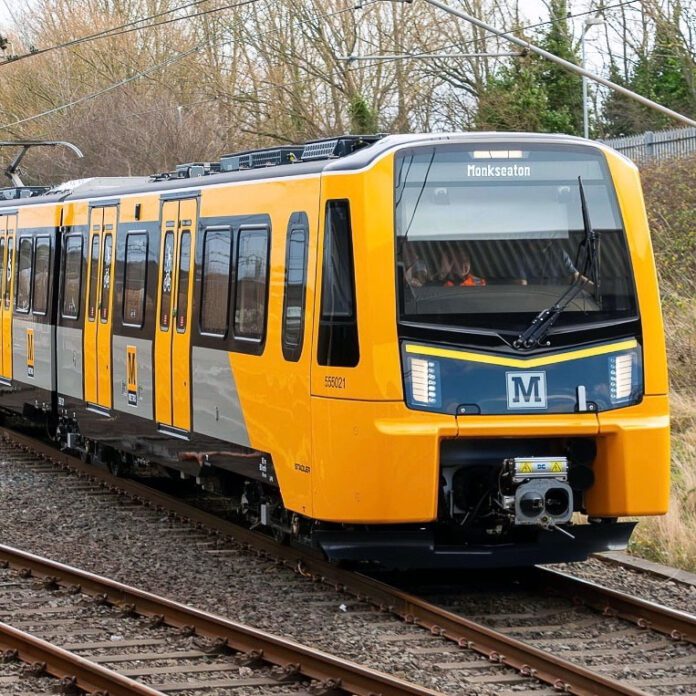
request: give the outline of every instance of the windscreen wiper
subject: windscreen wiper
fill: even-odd
[[[534,318],[528,328],[518,336],[512,346],[518,349],[531,349],[541,344],[561,314],[575,298],[586,286],[590,285],[597,289],[598,282],[599,234],[593,229],[589,216],[582,178],[579,175],[578,180],[584,231],[585,262],[582,270],[573,281],[570,286],[552,306],[544,309]]]

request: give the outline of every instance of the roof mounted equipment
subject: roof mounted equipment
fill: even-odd
[[[221,156],[220,167],[222,172],[229,172],[261,167],[274,166],[282,164],[291,164],[300,160],[305,146],[284,146],[245,151],[228,155]]]
[[[80,158],[84,157],[79,148],[71,143],[64,141],[0,141],[0,147],[19,147],[20,149],[11,164],[6,168],[4,173],[10,180],[13,186],[17,188],[23,187],[24,185],[19,174],[19,165],[26,154],[31,147],[46,146],[62,146],[68,148]]]
[[[302,161],[310,161],[342,157],[350,154],[383,138],[385,134],[375,134],[373,135],[346,135],[331,139],[323,139],[306,142],[302,154]]]

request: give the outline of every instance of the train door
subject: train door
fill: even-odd
[[[12,314],[13,310],[12,303],[14,280],[14,251],[17,214],[8,216],[2,216],[0,224],[0,267],[1,271],[0,286],[0,331],[2,335],[0,342],[0,362],[2,378],[6,380],[11,380],[13,375],[12,358]]]
[[[87,312],[84,333],[84,350],[85,400],[89,403],[108,409],[112,408],[112,352],[111,348],[113,283],[115,248],[115,237],[118,210],[116,206],[92,208],[90,218],[90,232],[88,252]]]
[[[197,198],[163,202],[161,217],[161,235],[159,288],[158,293],[158,315],[155,342],[155,369],[156,419],[159,424],[183,431],[191,430],[190,347],[193,285],[192,280],[192,260],[197,222]]]

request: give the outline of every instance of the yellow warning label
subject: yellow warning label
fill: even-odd
[[[556,461],[551,463],[551,471],[555,473],[559,472],[563,472],[563,467],[561,462]]]
[[[27,329],[26,339],[27,357],[27,373],[29,377],[33,377],[34,375],[35,352],[34,351],[34,329]]]
[[[528,462],[523,462],[525,463],[521,463],[519,470],[520,473],[532,473],[533,469],[532,464]]]
[[[127,383],[128,401],[129,405],[137,406],[137,367],[136,346],[127,346],[126,367]]]

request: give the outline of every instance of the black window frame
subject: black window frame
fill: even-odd
[[[115,244],[115,237],[112,229],[103,233],[103,241],[101,247],[101,271],[99,283],[99,300],[98,305],[99,313],[99,323],[104,324],[108,324],[110,320],[111,298],[113,287],[115,273],[112,274],[111,267],[115,268],[114,257],[116,253]],[[104,283],[107,277],[107,268],[108,270],[109,283],[107,291],[107,298],[104,297]],[[107,261],[107,241],[110,241],[110,255]],[[103,227],[106,231],[107,226]]]
[[[100,311],[99,302],[99,291],[100,279],[99,268],[102,249],[102,233],[99,232],[92,235],[89,241],[88,247],[87,268],[87,293],[86,302],[87,308],[86,317],[87,321],[96,322]],[[96,242],[96,258],[94,254],[95,241]]]
[[[49,305],[52,250],[52,241],[50,236],[42,234],[34,236],[33,243],[33,252],[31,281],[32,285],[31,290],[31,314],[37,316],[47,316]],[[36,272],[37,254],[39,240],[46,240],[48,243],[48,259],[46,265],[46,281],[44,295],[44,307],[43,311],[37,311],[35,306],[36,304],[36,288],[37,276]]]
[[[309,228],[307,215],[303,211],[292,214],[288,223],[286,240],[284,286],[282,315],[281,320],[281,345],[285,360],[296,363],[301,358],[305,334],[306,295],[307,285],[309,237]],[[299,304],[300,312],[298,321],[299,325],[297,339],[290,341],[288,335],[289,285],[290,262],[293,238],[298,232],[304,236],[302,255],[302,279]]]
[[[263,224],[259,225],[250,224],[240,226],[237,231],[235,243],[234,276],[234,302],[232,316],[232,332],[235,340],[244,343],[263,345],[266,339],[268,322],[268,308],[270,277],[271,245],[271,232],[270,225]],[[248,233],[254,234],[264,232],[266,237],[265,252],[265,273],[263,311],[263,323],[261,333],[257,336],[250,336],[239,332],[237,326],[237,306],[240,298],[239,285],[239,270],[241,257],[240,248],[243,237]]]
[[[233,277],[236,272],[235,257],[235,234],[232,225],[219,225],[215,224],[204,226],[201,243],[200,284],[200,300],[198,310],[198,330],[201,336],[224,340],[230,335],[230,321],[231,291],[233,284]],[[209,233],[227,232],[229,236],[229,246],[226,299],[226,306],[224,314],[225,320],[224,332],[215,331],[204,325],[205,308],[206,252],[206,245]]]
[[[193,260],[192,237],[190,226],[180,232],[178,241],[176,297],[175,298],[175,321],[174,323],[176,332],[182,334],[186,333],[189,325],[188,313],[189,309],[189,298],[193,273],[192,264]],[[182,316],[182,309],[181,305],[182,295],[181,291],[182,279],[185,272],[186,290],[183,296],[186,304],[183,313],[184,322],[183,326],[179,323]],[[182,254],[185,238],[188,242],[188,264],[186,269],[183,268],[182,261]]]
[[[9,311],[13,304],[13,284],[16,262],[16,236],[7,236],[7,262],[5,265],[5,282],[3,296],[4,310]]]
[[[84,236],[80,233],[67,234],[64,238],[61,267],[60,307],[60,313],[61,319],[78,320],[80,316],[81,306],[81,296],[83,275],[84,257]],[[79,271],[77,293],[77,301],[76,312],[74,315],[66,313],[65,308],[65,289],[67,277],[68,246],[71,239],[79,239]]]
[[[350,201],[344,198],[327,200],[325,207],[320,306],[317,354],[317,364],[326,367],[356,367],[360,360],[360,352],[357,310],[355,259],[353,237],[353,228]],[[345,253],[339,256],[347,264],[343,280],[350,284],[350,288],[343,288],[343,293],[350,302],[350,311],[346,313],[330,313],[327,308],[328,301],[327,296],[331,290],[329,271],[333,274],[332,257],[333,246],[337,243],[341,244]],[[345,207],[345,225],[339,229],[333,222],[333,211]],[[337,242],[334,235],[342,232],[346,238]]]
[[[123,326],[128,328],[141,329],[144,327],[145,319],[147,296],[149,245],[149,235],[146,229],[131,230],[126,233],[124,249],[122,301],[121,321]],[[143,278],[142,297],[140,309],[141,317],[140,323],[132,321],[128,321],[126,315],[126,294],[128,287],[128,245],[131,237],[144,237],[145,241],[145,248],[144,252],[145,256],[144,262],[145,266]]]
[[[29,314],[31,310],[33,283],[34,244],[34,237],[30,235],[19,236],[16,266],[15,271],[15,284],[14,311],[23,314]],[[29,296],[26,308],[19,308],[19,292],[20,288],[19,284],[22,253],[22,243],[28,240],[31,253],[29,266],[30,272],[28,285],[29,289]]]

